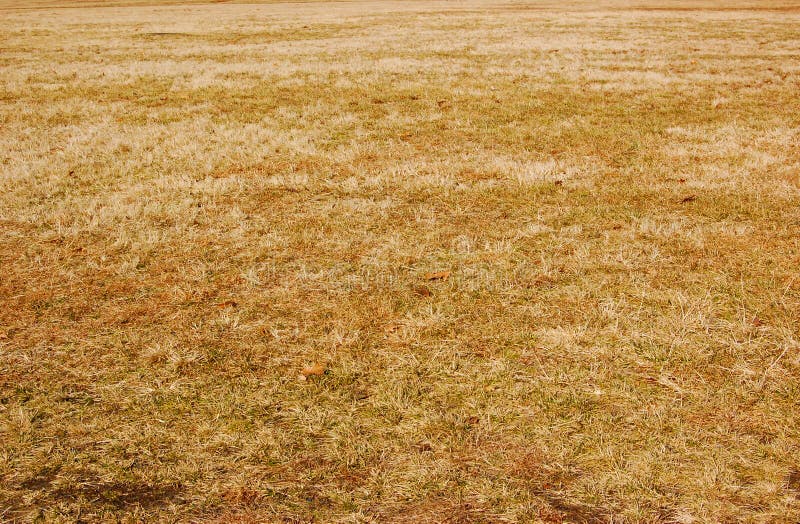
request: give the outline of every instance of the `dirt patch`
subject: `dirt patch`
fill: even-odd
[[[85,501],[94,505],[110,507],[117,510],[134,506],[138,506],[144,509],[151,509],[163,506],[178,499],[182,491],[181,486],[167,485],[153,485],[137,482],[123,482],[116,481],[104,483],[91,483],[57,489],[50,493],[52,499],[64,501]]]

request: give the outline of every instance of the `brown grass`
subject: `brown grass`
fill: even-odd
[[[367,2],[89,7],[79,2],[5,2],[0,10],[0,521],[391,522],[797,522],[800,517],[800,242],[800,13],[793,2],[636,2]]]

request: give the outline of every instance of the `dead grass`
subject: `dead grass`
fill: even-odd
[[[797,522],[800,517],[800,381],[800,243],[800,12],[788,2],[681,3],[615,3],[371,2],[58,8],[67,2],[0,3],[0,197],[0,521],[401,522]],[[302,369],[321,363],[326,371],[298,381]]]

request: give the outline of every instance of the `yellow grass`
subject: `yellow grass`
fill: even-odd
[[[151,5],[142,1],[0,0],[0,521],[385,522],[798,522],[800,510],[800,5],[789,1],[681,2],[375,2]]]

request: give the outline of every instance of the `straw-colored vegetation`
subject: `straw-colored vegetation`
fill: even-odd
[[[0,521],[391,522],[798,522],[800,508],[800,8],[769,2],[709,2],[375,2],[145,6],[146,2],[27,2],[0,0]]]

